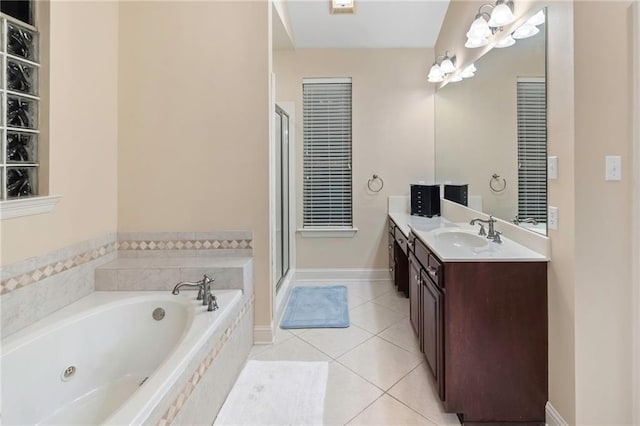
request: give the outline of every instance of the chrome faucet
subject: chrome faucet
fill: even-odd
[[[517,215],[516,215],[512,222],[517,225],[520,223],[529,223],[533,225],[537,225],[538,223],[538,221],[534,218],[527,218],[519,219],[521,218]]]
[[[179,283],[173,288],[172,293],[174,295],[178,295],[180,288],[185,287],[195,287],[199,289],[198,291],[197,300],[203,300],[202,305],[208,307],[207,311],[213,311],[218,309],[217,299],[215,295],[211,294],[211,285],[214,281],[214,279],[209,277],[208,275],[204,274],[203,279],[195,282],[183,281]]]
[[[486,235],[486,239],[495,239],[495,232],[494,225],[497,221],[490,215],[488,220],[480,219],[481,218],[476,218],[470,221],[470,225],[474,225],[478,222],[481,226],[479,234],[483,236],[485,235],[484,231],[484,227],[482,223],[488,224],[488,232]]]

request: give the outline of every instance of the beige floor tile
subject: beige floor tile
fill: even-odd
[[[407,350],[414,353],[421,353],[418,336],[415,334],[408,317],[379,333],[378,336]]]
[[[368,302],[353,309],[349,313],[351,323],[372,333],[376,334],[405,318],[409,314],[404,315],[377,304],[370,302]]]
[[[299,336],[303,340],[309,343],[331,357],[336,358],[347,352],[373,336],[374,335],[354,325],[347,328],[325,328],[311,329]]]
[[[369,426],[374,425],[433,425],[433,423],[416,412],[389,396],[385,394],[368,407],[348,424],[351,425],[365,425]]]
[[[248,359],[253,359],[253,357],[262,352],[270,348],[273,345],[253,345],[248,356]]]
[[[372,302],[383,306],[402,314],[409,315],[410,310],[409,303],[409,299],[405,297],[403,293],[400,293],[394,290],[384,294],[372,300]]]
[[[330,361],[329,357],[309,344],[301,340],[297,336],[282,343],[270,346],[268,349],[257,354],[251,359],[265,361]]]
[[[387,390],[421,362],[421,356],[409,352],[378,337],[373,337],[337,359],[341,363],[368,381],[374,384],[384,390]]]
[[[425,363],[422,363],[388,391],[389,394],[421,414],[436,424],[444,426],[456,425],[460,424],[455,414],[445,413],[436,391],[435,383],[432,378],[431,373]]]
[[[294,334],[289,331],[290,330],[281,329],[280,327],[276,327],[275,332],[274,340],[273,344],[277,344],[282,343],[294,337]]]
[[[348,309],[352,309],[365,303],[369,300],[363,298],[351,293],[348,288],[347,296],[348,300]]]
[[[347,288],[349,293],[359,298],[369,301],[389,292],[394,290],[393,284],[389,281],[356,281],[354,282],[349,282],[344,284]]]
[[[379,389],[352,372],[340,364],[334,361],[329,364],[329,370],[324,412],[324,425],[343,425],[358,414],[384,393]]]

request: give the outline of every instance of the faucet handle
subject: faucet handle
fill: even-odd
[[[219,307],[218,305],[216,296],[212,294],[209,294],[208,297],[208,306],[207,311],[213,311],[218,309]]]
[[[502,243],[501,238],[500,240],[500,235],[502,235],[502,233],[498,231],[494,231],[494,236],[492,241],[496,243]]]
[[[480,227],[479,233],[478,235],[482,236],[486,236],[486,231],[483,224],[479,223]]]
[[[207,284],[215,281],[215,279],[210,277],[206,274],[204,274],[203,277],[203,283]]]

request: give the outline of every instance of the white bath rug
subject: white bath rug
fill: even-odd
[[[215,421],[215,425],[321,425],[323,421],[323,412],[328,373],[328,362],[249,361],[248,361],[222,407]]]

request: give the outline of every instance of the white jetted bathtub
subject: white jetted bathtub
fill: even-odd
[[[144,421],[183,372],[189,362],[241,300],[241,290],[223,290],[214,292],[218,299],[219,310],[210,313],[196,300],[194,292],[183,292],[177,296],[164,292],[95,292],[23,330],[11,335],[2,342],[2,423],[8,425],[23,424],[138,424]]]

